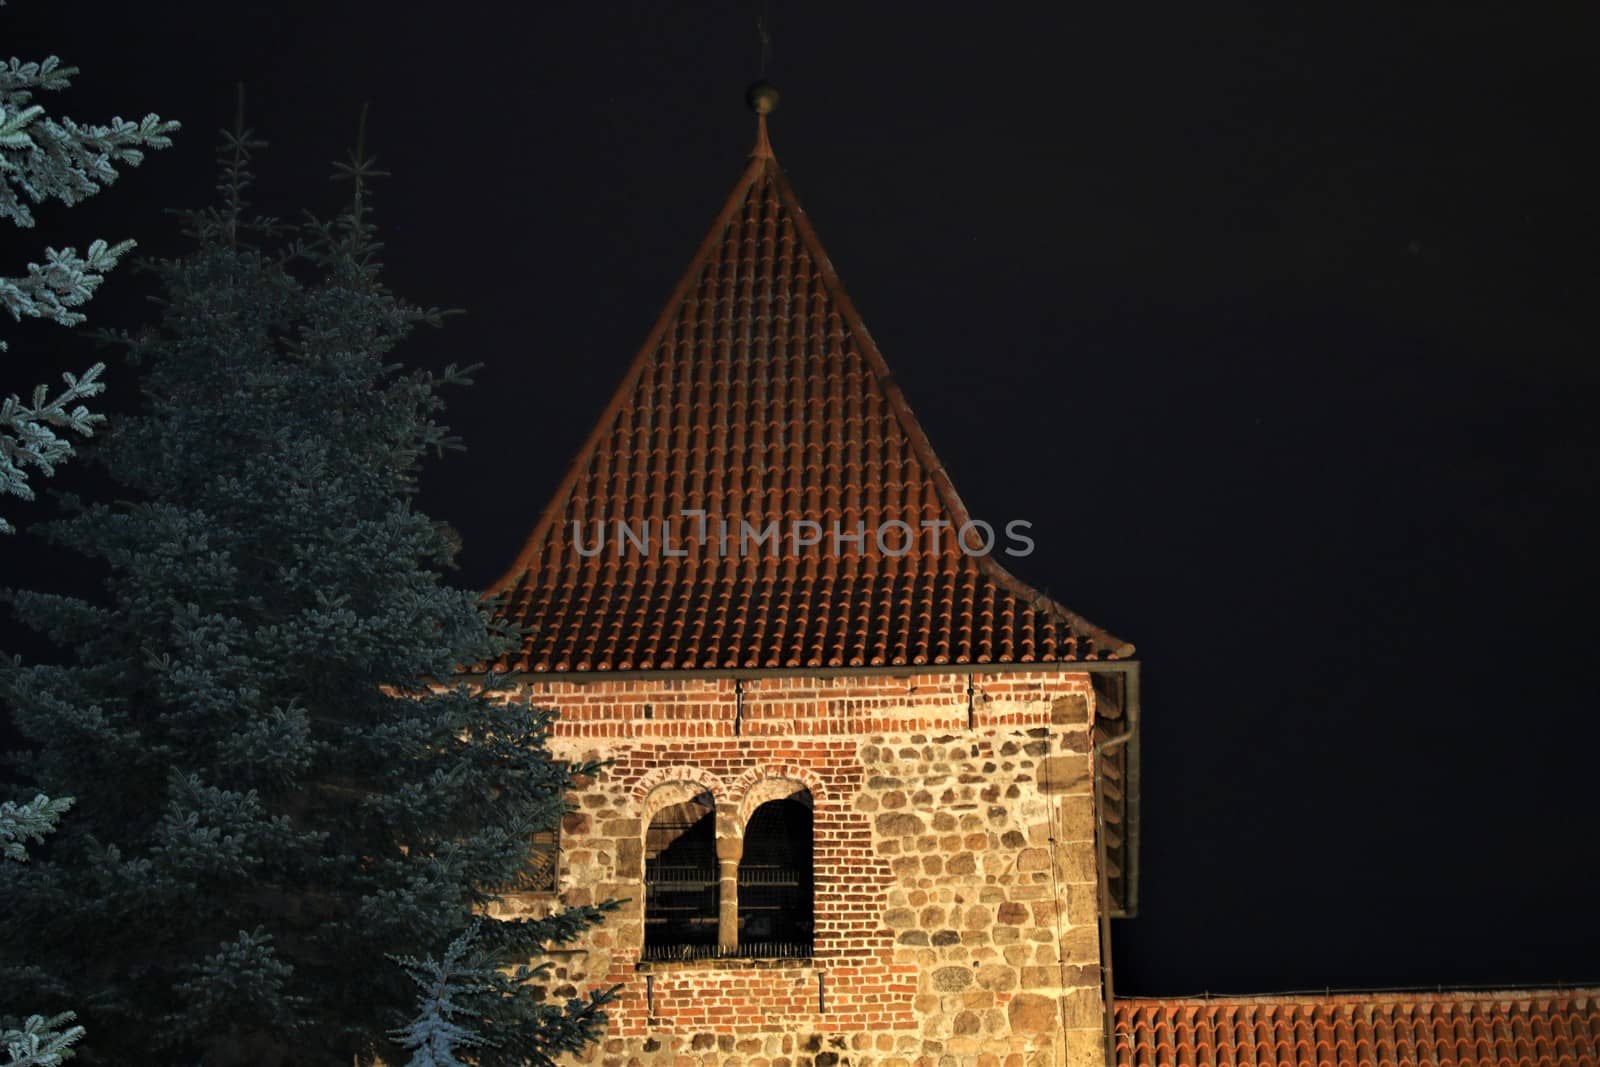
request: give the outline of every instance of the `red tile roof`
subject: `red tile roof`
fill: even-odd
[[[967,555],[952,536],[970,517],[849,299],[766,141],[764,116],[755,152],[646,341],[514,564],[489,592],[507,595],[500,612],[528,628],[525,644],[501,669],[549,672],[1051,662],[1129,657],[1133,648],[1019,582],[987,555]],[[741,520],[758,532],[778,523],[781,551],[741,538]],[[649,549],[619,545],[619,522],[637,536],[649,529]],[[805,540],[821,530],[822,544],[792,551],[796,521]],[[906,529],[882,524],[898,520],[915,534],[913,551],[897,557]],[[848,536],[865,524],[865,544],[832,540],[835,527]],[[669,554],[660,538],[664,519],[671,533]]]
[[[1597,1067],[1600,1063],[1600,989],[1537,992],[1373,994],[1254,998],[1119,1000],[1116,1004],[1116,1067],[1516,1067]]]

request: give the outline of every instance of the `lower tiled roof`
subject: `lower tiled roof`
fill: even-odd
[[[1120,999],[1115,1006],[1117,1067],[1476,1067],[1600,1067],[1600,989],[1551,991],[1413,993],[1197,999]]]

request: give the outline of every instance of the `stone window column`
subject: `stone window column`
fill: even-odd
[[[718,928],[718,946],[723,949],[735,949],[739,942],[738,915],[738,872],[743,850],[743,839],[727,827],[719,827],[720,832],[716,839],[716,852],[719,866],[720,880]],[[719,810],[719,823],[723,813]]]

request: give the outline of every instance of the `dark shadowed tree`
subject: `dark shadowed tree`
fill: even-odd
[[[404,370],[390,354],[414,327],[440,315],[399,300],[382,285],[367,200],[371,166],[357,153],[342,173],[354,184],[351,206],[334,220],[279,227],[245,214],[249,136],[239,128],[225,139],[221,207],[182,215],[194,251],[153,265],[163,306],[158,325],[122,340],[143,372],[143,411],[114,425],[102,456],[124,499],[79,507],[46,532],[104,569],[106,595],[91,601],[39,591],[10,593],[19,616],[60,643],[68,663],[10,667],[2,684],[30,747],[21,768],[42,793],[76,795],[78,807],[28,864],[6,864],[0,960],[30,960],[26,973],[0,974],[0,995],[34,1012],[74,1007],[90,1031],[79,1052],[87,1063],[339,1064],[381,1053],[391,1064],[407,1058],[395,1036],[418,1032],[418,958],[446,959],[454,975],[447,1015],[470,1040],[454,1053],[470,1064],[544,1063],[595,1038],[604,1022],[604,994],[548,1006],[514,967],[597,921],[603,908],[575,909],[541,921],[495,921],[479,914],[525,871],[530,837],[559,821],[571,775],[594,770],[553,761],[545,744],[550,715],[449,680],[461,666],[493,660],[511,636],[493,632],[476,595],[443,580],[457,550],[451,532],[412,504],[421,459],[453,444],[441,422],[441,387],[462,377]]]

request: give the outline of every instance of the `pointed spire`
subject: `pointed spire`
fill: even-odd
[[[759,120],[751,157],[624,378],[509,570],[490,591],[506,596],[497,613],[525,631],[523,646],[499,663],[503,669],[540,673],[1043,662],[1129,657],[1135,649],[1016,580],[992,556],[994,528],[972,520],[850,299],[771,150],[765,120],[777,103],[777,91],[759,82],[746,95]],[[971,536],[986,529],[990,543],[980,549]]]

